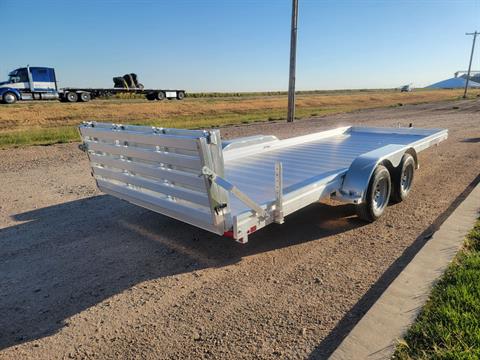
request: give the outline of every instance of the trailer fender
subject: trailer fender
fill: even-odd
[[[364,202],[370,179],[377,165],[382,164],[391,172],[400,165],[401,160],[404,154],[408,153],[412,155],[418,169],[417,154],[413,148],[402,145],[395,144],[391,144],[363,154],[357,157],[350,166],[343,180],[342,186],[339,194],[335,194],[337,199],[351,203],[358,204]]]
[[[9,92],[14,93],[17,98],[17,100],[20,100],[22,98],[21,95],[20,91],[18,89],[9,87],[0,87],[0,101],[1,99],[5,93]]]
[[[419,165],[417,153],[415,149],[414,148],[410,148],[406,150],[405,153],[411,154],[415,162],[415,168],[416,170],[419,169]]]

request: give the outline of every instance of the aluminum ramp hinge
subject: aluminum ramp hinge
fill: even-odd
[[[214,207],[214,210],[217,215],[219,215],[223,212],[221,211],[229,205],[225,203],[222,204],[220,204]]]
[[[219,176],[212,170],[205,165],[202,169],[202,174],[221,187],[234,195],[241,201],[249,207],[260,217],[265,219],[268,218],[267,212],[258,204],[246,194],[239,190],[236,186]]]
[[[203,132],[205,133],[207,139],[207,143],[217,145],[218,143],[218,141],[217,136],[215,132],[207,131]]]

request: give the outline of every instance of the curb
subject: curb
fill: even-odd
[[[390,359],[394,353],[396,345],[415,320],[418,314],[429,297],[433,285],[444,272],[463,244],[467,233],[471,230],[480,213],[480,184],[477,184],[465,200],[456,208],[413,259],[390,285],[376,302],[362,318],[332,354],[329,359],[335,360],[358,359]]]

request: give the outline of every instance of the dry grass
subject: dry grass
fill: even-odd
[[[87,104],[82,103],[68,104],[57,102],[29,102],[6,106],[0,106],[0,147],[28,144],[41,144],[70,141],[78,139],[73,127],[86,120],[95,120],[119,123],[146,124],[168,127],[193,128],[217,126],[257,121],[278,120],[285,118],[287,98],[283,96],[257,96],[210,98],[191,98],[180,101],[151,102],[144,100],[97,100]],[[297,97],[297,117],[309,117],[351,111],[360,109],[456,99],[462,94],[462,90],[433,90],[402,93],[391,91],[351,91],[343,93],[335,92],[323,94],[302,94]]]

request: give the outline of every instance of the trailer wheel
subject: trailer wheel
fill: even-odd
[[[394,174],[393,182],[392,201],[398,203],[406,199],[408,196],[411,190],[413,182],[415,169],[415,161],[411,154],[407,153],[403,155],[401,162],[399,166],[396,170]]]
[[[150,101],[152,101],[156,100],[156,94],[154,93],[147,93],[146,95],[146,99]]]
[[[185,92],[181,91],[178,91],[177,94],[177,99],[179,100],[183,100],[185,97]]]
[[[391,178],[388,169],[382,165],[378,165],[372,175],[370,179],[365,201],[356,207],[357,213],[360,219],[368,222],[372,222],[378,219],[383,213],[388,204],[391,192]]]
[[[2,98],[2,102],[6,104],[13,104],[18,100],[16,95],[12,92],[7,92],[3,94]]]
[[[158,91],[160,92],[156,93],[156,99],[159,100],[164,100],[166,95],[165,94],[163,91]]]
[[[73,92],[69,92],[65,94],[65,98],[67,102],[72,102],[70,103],[77,102],[78,98],[78,97],[77,93]]]
[[[87,102],[91,100],[91,94],[88,92],[81,92],[79,95],[79,101],[83,102]]]

